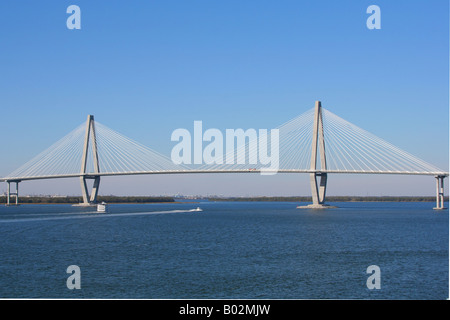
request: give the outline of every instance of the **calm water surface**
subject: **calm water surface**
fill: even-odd
[[[448,211],[433,211],[433,203],[333,203],[340,208],[318,211],[296,209],[296,203],[282,202],[201,202],[172,204],[111,204],[109,214],[98,214],[91,208],[73,207],[69,205],[24,205],[17,207],[0,206],[0,298],[67,298],[230,299],[447,299],[449,295],[449,233]],[[69,265],[78,265],[81,271],[81,290],[69,290],[65,283],[70,274],[65,272]],[[366,285],[369,265],[378,265],[381,271],[381,289],[369,290]],[[203,212],[185,212],[198,206],[202,207]]]

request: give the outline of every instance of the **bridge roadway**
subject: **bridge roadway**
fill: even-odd
[[[419,175],[440,176],[445,177],[449,176],[449,172],[424,172],[402,171],[372,171],[350,170],[321,170],[299,169],[286,169],[272,170],[250,169],[217,170],[202,170],[190,169],[188,170],[172,170],[150,171],[118,172],[81,173],[73,174],[39,176],[9,177],[0,178],[0,181],[5,182],[13,182],[31,180],[65,178],[90,177],[103,176],[113,176],[136,175],[159,174],[193,174],[216,173],[259,173],[263,172],[268,173],[327,173],[356,174],[384,174],[407,175]]]

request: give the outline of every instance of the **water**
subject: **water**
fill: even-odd
[[[320,211],[295,209],[297,204],[286,202],[202,202],[171,204],[111,204],[109,214],[97,214],[90,208],[73,207],[69,205],[24,205],[17,207],[0,207],[0,298],[76,298],[185,299],[447,299],[449,295],[448,211],[433,211],[433,203],[332,203],[340,208]],[[81,290],[69,290],[65,282],[70,275],[66,271],[69,265],[78,265],[81,271]],[[380,267],[381,289],[368,290],[366,283],[369,276],[366,268],[372,264]],[[202,207],[203,212],[185,212],[198,206]]]

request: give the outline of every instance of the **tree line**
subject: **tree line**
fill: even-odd
[[[98,196],[97,199],[98,202],[115,203],[146,203],[169,202],[174,202],[174,197],[154,196]],[[28,196],[26,197],[19,197],[19,203],[24,204],[75,204],[83,202],[82,196],[53,197],[37,196]],[[0,196],[0,203],[6,203],[6,196]],[[12,196],[11,200],[14,204],[15,198]]]

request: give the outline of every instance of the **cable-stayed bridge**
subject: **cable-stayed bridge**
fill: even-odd
[[[154,174],[221,173],[261,173],[270,171],[265,164],[251,160],[251,155],[255,154],[260,146],[256,138],[248,137],[248,141],[229,154],[224,155],[232,161],[218,161],[209,164],[197,165],[176,164],[169,158],[121,134],[94,120],[93,116],[89,115],[87,121],[32,159],[0,180],[7,182],[7,205],[11,204],[10,196],[14,196],[18,205],[18,182],[29,180],[80,177],[84,205],[96,204],[101,176],[108,176]],[[278,153],[275,173],[309,173],[313,203],[306,208],[326,208],[325,200],[327,180],[330,173],[423,175],[436,176],[436,209],[444,209],[444,180],[448,173],[395,146],[322,108],[320,101],[316,101],[315,107],[278,127],[279,140],[267,142],[266,151],[275,149]],[[92,189],[89,193],[87,182],[90,178],[94,181]],[[10,183],[16,183],[16,192],[11,192]]]

